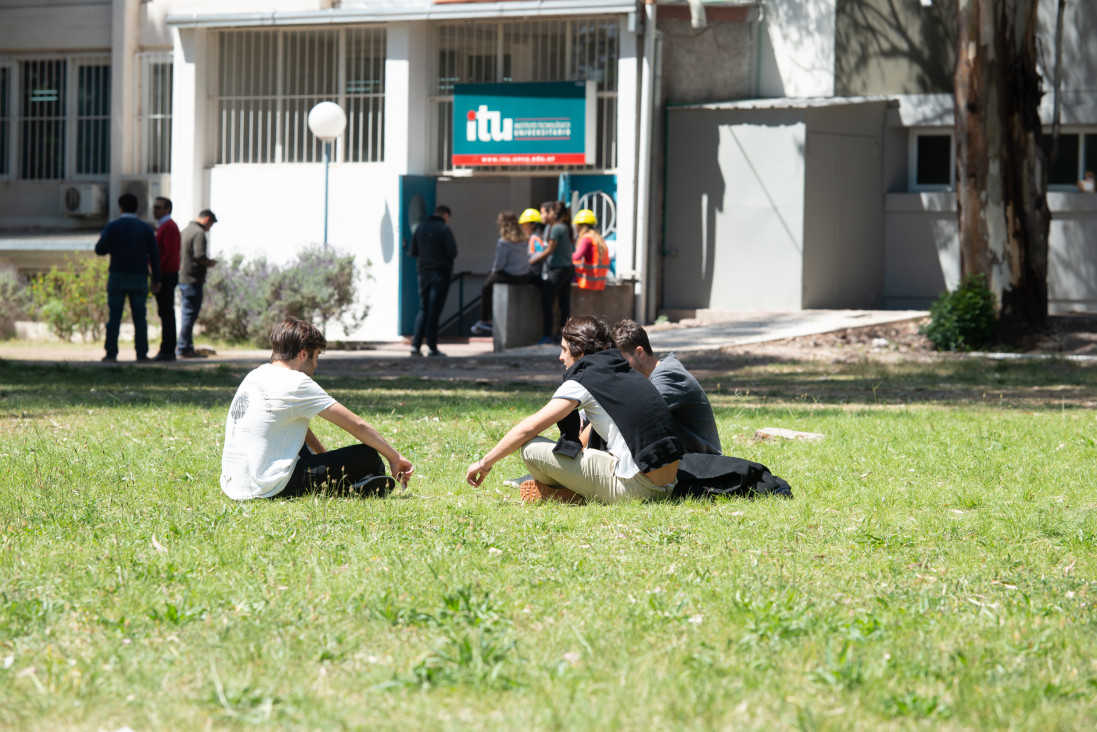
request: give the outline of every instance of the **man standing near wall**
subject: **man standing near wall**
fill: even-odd
[[[148,362],[148,343],[145,301],[149,290],[149,274],[151,270],[153,293],[160,289],[160,262],[155,235],[151,227],[137,217],[138,200],[133,194],[125,193],[117,199],[121,215],[105,227],[95,247],[95,253],[100,256],[110,255],[109,275],[107,285],[109,317],[106,329],[105,355],[102,362],[117,362],[119,332],[125,301],[129,299],[135,331],[136,361]]]
[[[153,211],[159,224],[155,235],[160,257],[160,290],[156,294],[157,307],[162,326],[162,340],[158,354],[152,359],[155,361],[174,361],[176,345],[176,324],[174,306],[175,292],[179,279],[180,257],[180,231],[171,217],[172,203],[167,197],[157,197],[153,204]]]
[[[670,410],[676,424],[678,435],[688,453],[721,454],[721,443],[714,415],[709,401],[703,389],[697,381],[685,368],[673,353],[656,360],[651,349],[649,338],[644,328],[632,320],[622,320],[615,325],[612,332],[614,343],[632,367],[644,375],[655,386]]]
[[[176,353],[181,358],[195,358],[202,356],[194,350],[193,337],[193,329],[202,305],[204,285],[208,268],[215,266],[216,261],[208,256],[209,252],[207,234],[217,218],[211,210],[205,209],[200,212],[194,221],[191,221],[181,234],[181,257],[179,275],[179,287],[181,302],[181,323]]]
[[[452,212],[447,206],[439,205],[431,216],[419,224],[412,237],[409,254],[417,259],[417,267],[420,301],[410,355],[414,357],[421,356],[421,347],[425,338],[429,351],[429,356],[444,356],[437,348],[439,319],[446,300],[457,250],[455,239],[447,224]]]

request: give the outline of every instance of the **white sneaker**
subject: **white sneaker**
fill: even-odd
[[[482,321],[478,321],[470,327],[470,331],[473,335],[484,336],[492,335],[493,331],[492,324]]]

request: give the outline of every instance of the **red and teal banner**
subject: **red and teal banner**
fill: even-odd
[[[453,167],[474,166],[541,165],[550,166],[591,164],[595,162],[596,102],[596,81],[565,82],[478,84],[456,84],[454,90]]]

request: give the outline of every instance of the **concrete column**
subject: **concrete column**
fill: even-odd
[[[172,196],[175,218],[181,222],[187,222],[208,205],[209,190],[206,163],[212,157],[207,148],[215,138],[210,132],[208,93],[206,81],[209,46],[208,31],[200,29],[172,29],[174,56],[172,143]]]
[[[111,0],[111,120],[110,133],[111,149],[108,210],[110,217],[116,216],[116,201],[121,192],[121,177],[134,172],[134,144],[136,129],[135,75],[137,67],[135,56],[138,50],[139,16],[140,0]]]
[[[430,154],[432,149],[430,138],[432,131],[428,98],[430,81],[429,28],[425,22],[401,22],[388,25],[386,43],[387,55],[385,71],[385,163],[396,174],[423,174],[431,168]]]
[[[636,19],[630,22],[622,20],[619,37],[617,144],[618,150],[617,173],[617,249],[616,270],[618,277],[629,278],[636,276],[636,185],[637,139],[639,112],[639,96],[638,45],[635,30],[629,31],[629,24],[635,27]]]

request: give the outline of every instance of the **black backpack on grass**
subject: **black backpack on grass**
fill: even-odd
[[[674,498],[698,498],[775,496],[788,499],[794,498],[788,482],[772,474],[768,468],[762,464],[735,457],[695,453],[688,453],[683,456],[678,469],[678,482],[672,494]]]

